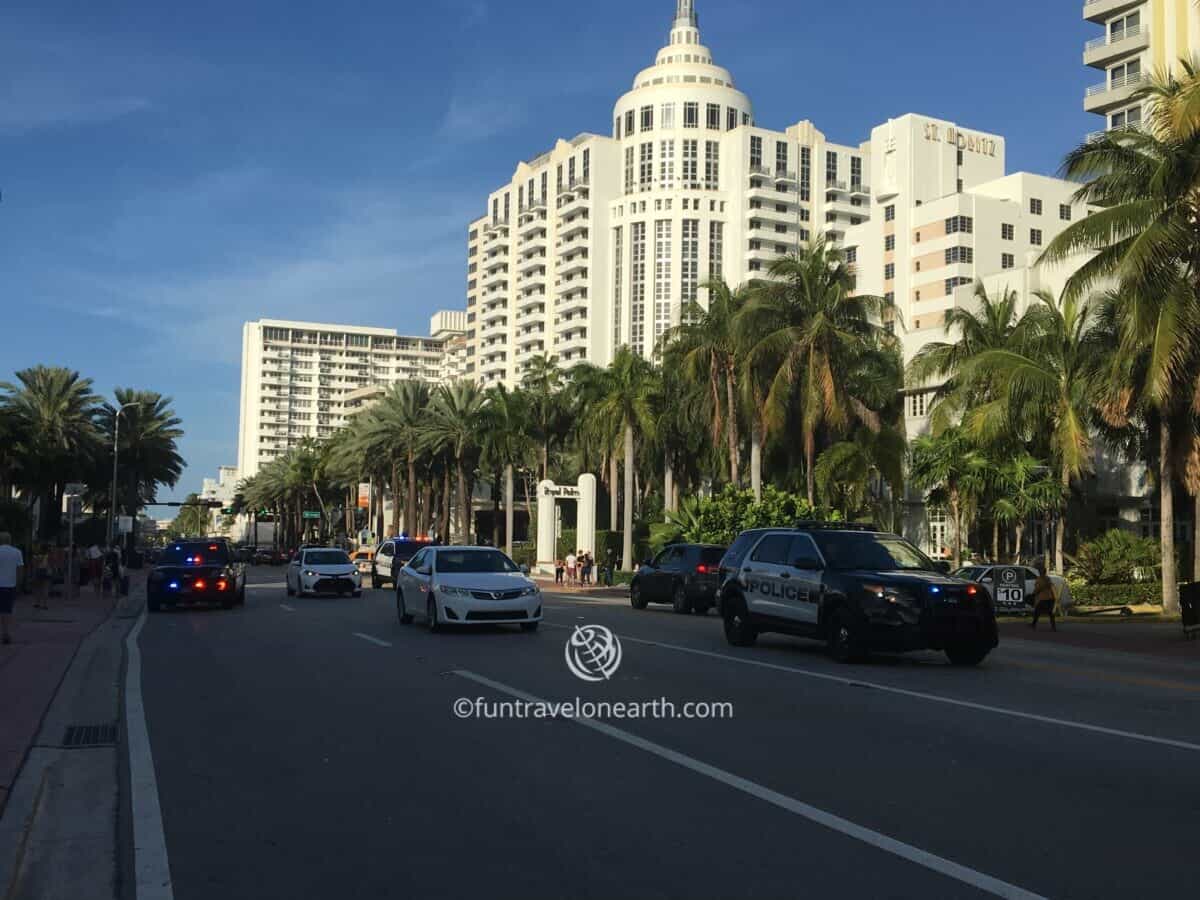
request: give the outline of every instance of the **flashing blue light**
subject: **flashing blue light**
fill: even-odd
[[[173,581],[168,584],[169,589],[173,590],[177,590],[179,587],[179,583],[174,581]]]
[[[930,594],[938,594],[941,592],[941,588],[937,586],[930,586]]]

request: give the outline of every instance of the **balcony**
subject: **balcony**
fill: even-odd
[[[516,317],[518,321],[524,318],[544,313],[545,309],[545,291],[538,293],[532,293],[519,299],[517,303],[518,313]]]
[[[1083,7],[1083,18],[1088,21],[1102,24],[1111,16],[1140,6],[1144,0],[1085,0]]]
[[[546,227],[547,217],[545,211],[535,214],[528,214],[520,218],[518,228],[518,236],[522,242],[529,240],[531,236],[536,234],[539,230],[544,234]]]
[[[567,330],[555,338],[555,347],[557,351],[566,353],[577,350],[586,350],[588,345],[587,327]]]
[[[783,182],[798,183],[798,177],[796,172],[783,169],[777,168],[772,176],[776,182]]]
[[[853,195],[858,195],[868,197],[872,196],[870,187],[859,182],[852,181],[850,185],[850,193]]]
[[[555,314],[564,315],[578,313],[587,313],[589,302],[586,287],[569,295],[561,297],[555,302]]]
[[[530,270],[524,275],[518,277],[517,282],[518,289],[523,291],[533,286],[540,284],[544,285],[546,278],[546,273],[544,264]]]
[[[582,273],[586,274],[589,264],[589,256],[588,251],[584,250],[566,258],[558,265],[558,274],[564,277],[573,275],[577,273]]]
[[[589,229],[590,219],[586,211],[584,211],[562,221],[559,227],[559,235],[563,242],[569,241],[573,237],[578,234],[586,232]]]
[[[1085,112],[1105,113],[1129,102],[1141,87],[1149,81],[1141,72],[1130,75],[1115,77],[1088,88],[1084,103]]]
[[[1103,69],[1118,58],[1138,52],[1147,48],[1149,44],[1149,27],[1144,25],[1138,25],[1110,34],[1106,34],[1087,42],[1083,56],[1084,64],[1091,67]]]
[[[555,294],[560,297],[579,289],[587,290],[589,279],[586,273],[568,275],[558,278],[555,283]]]
[[[545,268],[546,252],[543,248],[542,250],[528,253],[522,258],[517,267],[519,273],[524,274],[533,270]]]

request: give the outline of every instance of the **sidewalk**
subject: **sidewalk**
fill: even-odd
[[[556,583],[552,576],[535,575],[531,577],[542,591],[566,594],[591,595],[600,597],[629,596],[629,584],[616,584],[610,587],[595,583],[584,586],[570,586],[565,583]]]
[[[4,810],[10,792],[29,749],[40,729],[43,719],[82,640],[110,616],[115,602],[115,597],[98,597],[86,586],[77,597],[68,602],[61,596],[49,598],[49,610],[34,610],[32,595],[19,595],[13,613],[13,644],[0,646],[0,721],[5,725],[0,731],[0,813]]]
[[[1098,623],[1085,620],[1059,617],[1059,631],[1051,632],[1047,620],[1040,621],[1036,632],[1029,627],[1027,619],[1001,620],[999,624],[1001,641],[1015,640],[1064,645],[1096,650],[1132,653],[1166,659],[1200,662],[1200,640],[1186,640],[1180,623],[1131,621]]]

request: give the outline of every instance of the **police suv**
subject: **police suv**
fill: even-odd
[[[842,523],[799,523],[797,527],[760,529],[742,532],[721,560],[720,601],[727,641],[736,646],[752,646],[760,633],[775,632],[825,640],[834,658],[844,661],[860,660],[871,649],[902,651],[932,649],[944,651],[954,665],[978,665],[998,643],[994,609],[986,589],[953,577],[903,538],[867,526]]]

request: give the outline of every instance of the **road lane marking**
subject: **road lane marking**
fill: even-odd
[[[1041,900],[1039,895],[870,829],[747,779],[598,720],[573,717],[570,721],[652,754],[696,773],[707,777],[815,823],[938,873],[996,896],[1021,900]],[[467,670],[454,670],[455,675],[524,701],[545,704],[549,701]]]
[[[356,632],[352,635],[379,646],[386,647],[392,647],[391,643],[366,634]]]
[[[144,609],[125,641],[127,657],[124,692],[126,733],[129,756],[134,865],[134,889],[137,900],[173,900],[173,891],[159,796],[141,689],[141,664],[138,640],[148,614]]]
[[[288,612],[295,612],[295,608],[285,603],[279,603],[280,608]]]
[[[269,589],[286,588],[286,582],[280,582],[276,583],[248,583],[246,586],[247,589],[264,589],[271,588]]]
[[[736,663],[789,673],[851,687],[868,688],[891,694],[934,702],[1099,734],[1200,753],[1200,744],[1027,712],[1015,709],[953,698],[885,684],[813,671],[806,669],[733,656],[676,645],[631,637],[621,634],[621,643],[636,643]],[[546,627],[568,629],[572,626],[542,621]]]

